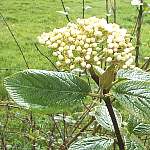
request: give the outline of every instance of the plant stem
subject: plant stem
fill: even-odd
[[[139,56],[140,52],[138,51],[140,51],[141,39],[141,31],[143,16],[143,5],[140,5],[138,16],[137,20],[137,24],[136,37],[136,45],[135,49],[136,53],[135,62],[136,67],[140,66],[139,65]],[[141,3],[143,3],[143,0],[141,0]]]
[[[109,20],[109,16],[108,18],[109,10],[108,0],[106,0],[106,19],[108,24]]]
[[[125,150],[124,145],[123,139],[122,139],[120,131],[118,125],[114,111],[109,97],[107,96],[103,98],[105,99],[104,100],[110,116],[114,127],[116,138],[117,136],[118,143],[117,143],[119,147],[120,150]],[[95,73],[93,69],[91,69],[90,71],[89,69],[92,78],[97,84],[99,87],[99,78]],[[110,91],[108,90],[103,90],[103,93],[104,95],[108,93]]]
[[[61,0],[61,3],[65,13],[66,12],[67,12],[65,7],[64,2],[65,1]],[[66,18],[68,21],[69,23],[70,21],[68,14],[66,14]]]
[[[15,42],[18,48],[19,49],[25,63],[27,68],[29,69],[29,66],[26,59],[22,49],[14,34],[11,29],[9,25],[2,14],[1,12],[0,15],[2,18],[9,31]]]
[[[83,9],[82,7],[83,10],[82,15],[83,20],[85,16],[85,0],[83,0],[82,3],[83,7],[82,5]]]
[[[109,114],[113,123],[114,128],[116,137],[117,137],[118,145],[120,150],[125,150],[124,145],[124,143],[120,132],[116,118],[112,105],[109,97],[108,96],[104,98],[105,103],[107,107]]]
[[[40,49],[39,48],[35,42],[34,45],[37,51],[50,62],[55,69],[59,72],[59,70],[49,57],[42,53]]]
[[[116,0],[114,0],[114,2],[113,12],[114,16],[114,23],[116,23],[117,18],[116,11],[117,9],[116,4]]]

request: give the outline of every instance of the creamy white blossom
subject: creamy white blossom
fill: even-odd
[[[141,0],[132,0],[131,3],[131,5],[136,6],[143,5],[143,3],[141,3]]]
[[[128,34],[126,29],[122,28],[118,25],[113,23],[109,23],[104,19],[100,19],[94,16],[86,19],[82,19],[78,18],[76,23],[68,23],[65,27],[58,29],[55,28],[52,32],[44,33],[40,36],[38,36],[39,43],[46,45],[52,51],[52,55],[57,58],[56,65],[62,69],[73,69],[77,68],[86,69],[90,69],[92,65],[99,65],[103,62],[107,62],[109,64],[116,62],[122,65],[123,68],[133,68],[134,56],[133,58],[132,52],[134,49],[130,40],[130,35]]]

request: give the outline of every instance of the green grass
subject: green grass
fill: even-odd
[[[36,42],[36,37],[45,31],[49,31],[55,28],[61,27],[67,23],[66,18],[60,14],[55,11],[63,10],[61,5],[60,0],[32,0],[34,1],[28,0],[0,0],[0,12],[3,14],[11,28],[22,48],[30,68],[34,68],[52,70],[51,66],[48,61],[39,54],[32,43]],[[11,68],[13,69],[8,71],[0,70],[0,99],[6,98],[6,93],[4,89],[2,84],[4,77],[5,77],[17,71],[14,69],[22,70],[26,68],[26,66],[20,52],[1,17],[0,20],[0,69],[5,68]],[[118,2],[118,9],[117,22],[122,26],[128,28],[130,33],[134,25],[136,14],[136,9],[130,5],[130,0],[123,0]],[[150,52],[150,25],[149,16],[145,16],[144,22],[142,30],[142,43],[141,52],[142,56],[148,56]],[[85,12],[85,17],[94,16],[105,17],[105,0],[86,0],[86,5],[93,7],[87,12]],[[72,21],[79,17],[82,17],[82,5],[81,0],[65,0],[65,5],[71,8],[70,13],[70,17]],[[46,48],[40,46],[40,48],[46,55],[50,57],[49,52]]]

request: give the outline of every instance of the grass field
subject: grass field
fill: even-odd
[[[55,12],[63,9],[59,0],[2,0],[0,2],[0,11],[3,15],[11,28],[22,48],[30,68],[46,69],[49,70],[51,69],[49,62],[38,53],[35,48],[33,44],[36,40],[36,37],[45,31],[49,31],[54,28],[61,27],[67,23],[66,18],[62,15]],[[6,93],[4,89],[2,84],[4,77],[5,77],[19,70],[22,70],[26,68],[25,64],[20,52],[1,17],[0,20],[0,99],[4,99],[6,97]],[[130,33],[134,25],[135,20],[136,16],[136,9],[130,5],[130,0],[121,0],[117,5],[117,22],[122,26],[128,28]],[[150,21],[149,16],[145,16],[142,31],[142,43],[141,52],[142,56],[150,56]],[[104,0],[86,0],[86,4],[93,8],[85,12],[85,17],[94,16],[105,17],[105,5]],[[81,0],[65,0],[65,5],[70,8],[70,16],[71,20],[75,20],[77,18],[82,16],[82,5]],[[50,57],[49,55],[49,51],[44,48],[45,47],[40,47],[41,51]],[[8,68],[12,70],[3,70],[4,68]]]

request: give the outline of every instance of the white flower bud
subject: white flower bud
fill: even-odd
[[[64,59],[63,55],[58,55],[58,58],[60,61]]]
[[[63,52],[64,48],[63,47],[59,47],[58,50],[61,52]]]
[[[85,41],[87,37],[86,35],[82,35],[82,40]]]
[[[86,66],[87,69],[90,69],[91,67],[90,63],[89,65],[88,63]]]
[[[108,49],[107,51],[109,54],[113,54],[113,50],[112,49]]]
[[[129,67],[132,69],[136,68],[135,67],[135,65],[130,65]]]
[[[90,40],[93,44],[95,42],[95,38],[91,38]]]
[[[85,58],[87,60],[91,59],[90,58],[90,55],[86,55]]]
[[[64,34],[67,38],[68,36],[69,38],[70,34],[69,32],[65,32]]]
[[[71,45],[70,48],[70,50],[75,50],[75,45]]]
[[[57,52],[53,52],[53,56],[58,56],[58,53]]]
[[[122,57],[119,53],[117,56],[117,60],[120,61],[122,60]]]
[[[113,47],[117,49],[118,49],[119,45],[118,43],[113,43]]]
[[[64,50],[68,50],[69,48],[69,46],[67,44],[64,48]]]
[[[125,64],[126,66],[130,66],[132,63],[130,61],[126,61]]]
[[[102,32],[101,31],[97,31],[93,33],[95,34],[93,35],[100,37],[102,36]]]
[[[88,52],[92,52],[92,48],[88,48],[87,51]]]
[[[93,47],[97,47],[97,43],[93,43],[92,46]]]
[[[89,48],[89,44],[85,43],[84,46],[84,48]]]
[[[110,49],[114,47],[114,44],[113,43],[109,43],[108,45],[108,49],[109,47]]]
[[[88,37],[86,40],[87,43],[90,43],[91,41],[90,37],[89,39]]]
[[[75,68],[74,64],[73,66],[72,64],[70,67],[71,70]]]
[[[97,55],[97,51],[92,51],[92,53],[94,56]]]
[[[61,62],[57,61],[56,64],[56,66],[60,67],[61,66]]]
[[[63,41],[60,45],[60,46],[64,47],[66,45]]]
[[[106,60],[106,62],[111,62],[112,60],[111,56],[110,58],[109,56]]]
[[[53,48],[57,48],[58,47],[58,43],[54,43],[50,46]]]
[[[81,57],[76,57],[74,61],[77,62],[81,61]]]
[[[79,43],[81,46],[84,45],[84,41],[82,39]]]
[[[126,48],[125,47],[124,52],[129,53],[130,52],[130,48]]]
[[[71,62],[71,60],[70,59],[66,59],[65,62],[66,64],[70,64]]]
[[[101,49],[102,48],[96,47],[96,51],[100,51]]]
[[[73,53],[68,53],[68,57],[71,58],[73,57]]]
[[[51,41],[49,40],[47,41],[46,42],[47,45],[51,45]]]
[[[86,51],[88,55],[89,54],[86,49],[82,49],[82,53],[86,53]],[[90,54],[91,54],[91,53],[90,52]]]
[[[77,35],[77,40],[82,40],[82,36],[81,35]]]
[[[68,39],[69,42],[73,42],[74,40],[74,38],[70,37]]]
[[[57,43],[60,44],[61,44],[62,41],[61,40],[57,40]]]
[[[86,67],[86,62],[82,61],[84,62],[81,62],[81,66],[84,68]]]
[[[95,56],[94,59],[94,61],[98,62],[99,61],[99,57],[97,56]]]
[[[99,61],[97,61],[96,64],[99,65],[102,63]]]
[[[75,43],[75,45],[79,45],[80,44],[81,45],[79,40],[76,40]]]
[[[124,70],[125,69],[129,67],[127,65],[123,65]]]
[[[78,51],[81,51],[82,50],[81,46],[79,46],[75,49]]]

